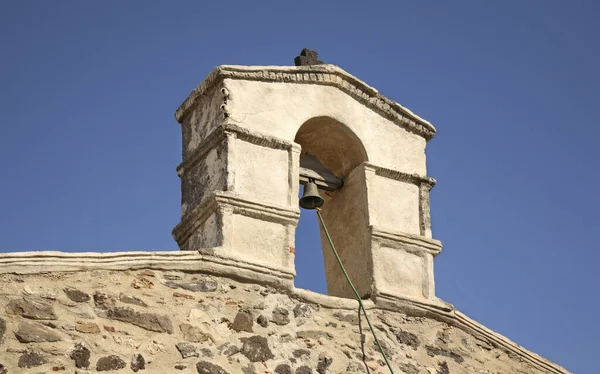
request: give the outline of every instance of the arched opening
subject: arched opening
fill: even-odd
[[[300,167],[300,183],[306,183],[309,176],[315,177],[321,196],[326,200],[321,212],[337,250],[353,282],[363,297],[370,295],[371,285],[367,269],[370,263],[366,239],[363,234],[367,220],[364,174],[359,166],[368,159],[364,146],[358,137],[344,124],[330,117],[317,117],[305,122],[298,130],[294,141],[302,147]],[[300,222],[296,231],[296,286],[322,293],[326,290],[327,294],[335,296],[355,298],[334,256],[314,211],[301,210]],[[303,188],[299,189],[302,196]]]
[[[309,154],[314,156],[336,176],[343,179],[357,166],[367,160],[367,154],[361,141],[346,125],[330,117],[317,117],[307,121],[301,126],[296,134],[295,142],[302,146],[302,154]]]

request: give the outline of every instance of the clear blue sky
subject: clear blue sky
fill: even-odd
[[[2,1],[0,7],[0,251],[45,250],[81,251],[172,250],[177,247],[170,234],[180,214],[180,185],[174,169],[180,161],[180,129],[172,113],[213,67],[222,64],[290,65],[303,47],[317,50],[324,61],[338,65],[435,124],[439,134],[428,145],[428,173],[439,181],[432,193],[433,234],[445,244],[435,264],[437,294],[476,320],[577,373],[597,373],[600,344],[598,246],[600,198],[600,131],[596,114],[600,99],[599,3],[594,1],[509,0],[433,2],[399,1],[379,2],[349,1],[242,2],[166,1]],[[314,216],[303,217],[297,245],[297,286],[324,292],[323,269]]]

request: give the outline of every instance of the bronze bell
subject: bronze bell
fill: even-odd
[[[299,203],[300,207],[312,210],[321,207],[324,203],[324,199],[320,195],[316,183],[311,179],[308,184],[304,186],[303,196],[300,198]]]

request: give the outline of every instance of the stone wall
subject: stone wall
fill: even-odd
[[[166,271],[154,269],[61,271],[27,274],[0,269],[0,321],[0,373],[44,373],[51,372],[88,373],[104,371],[123,372],[229,374],[239,373],[314,374],[367,373],[388,373],[364,320],[358,320],[355,300],[335,298],[306,291],[276,289],[198,272]],[[503,346],[499,336],[480,334],[476,336],[440,320],[377,307],[370,301],[366,301],[371,320],[396,373],[421,374],[476,373],[484,374],[515,373],[568,373],[561,368],[517,346]],[[361,345],[361,329],[365,341]]]

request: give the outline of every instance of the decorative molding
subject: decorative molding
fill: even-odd
[[[214,197],[214,192],[207,197],[191,212],[185,215],[172,231],[172,235],[174,239],[178,244],[181,247],[185,242],[202,223],[213,213],[218,213],[216,201]]]
[[[436,256],[442,251],[442,243],[438,240],[427,238],[423,236],[406,233],[392,231],[371,225],[369,228],[371,236],[379,241],[381,241],[393,248],[406,250],[406,245],[413,247],[418,251],[424,251],[433,255]]]
[[[248,130],[235,124],[227,122],[216,127],[177,168],[177,172],[180,177],[184,174],[186,170],[194,166],[204,156],[212,149],[222,142],[227,138],[227,134],[235,134],[236,138],[253,144],[274,149],[289,150],[294,147],[294,143],[271,136]]]
[[[195,164],[199,162],[202,158],[219,144],[225,141],[227,137],[222,125],[221,125],[216,128],[198,144],[192,153],[187,155],[183,161],[177,166],[176,170],[179,177],[181,178],[187,170],[191,169]]]
[[[136,270],[140,269],[190,271],[204,273],[236,279],[257,280],[257,276],[266,283],[274,285],[294,299],[319,305],[324,308],[354,310],[358,307],[356,300],[324,295],[305,290],[292,288],[293,274],[275,269],[269,269],[245,263],[238,260],[228,260],[212,255],[202,255],[195,251],[127,252],[103,253],[71,253],[48,251],[34,252],[6,253],[0,254],[0,274],[33,274],[59,272],[71,272],[93,270]],[[452,305],[438,299],[432,299],[427,301],[379,295],[376,301],[366,300],[362,302],[367,310],[387,310],[415,316],[422,316],[450,324],[497,348],[516,355],[536,368],[552,374],[570,374],[567,370],[524,348],[505,337],[489,329],[455,309]]]
[[[193,90],[189,96],[175,112],[175,117],[179,123],[183,122],[186,116],[192,111],[206,91],[219,84],[225,79],[232,79],[256,81],[307,84],[314,84],[332,86],[337,88],[398,125],[429,140],[436,134],[436,128],[429,122],[416,115],[406,108],[382,95],[375,89],[337,66],[326,64],[319,65],[292,67],[294,66],[243,66],[223,65],[214,69],[197,88]]]
[[[130,252],[98,253],[70,253],[51,251],[10,253],[0,254],[0,274],[33,274],[57,272],[70,272],[94,270],[135,270],[142,269],[188,271],[201,272],[218,276],[243,279],[247,281],[262,281],[285,288],[290,288],[295,274],[285,270],[262,266],[257,266],[240,259],[225,258],[217,255],[218,249],[213,249],[211,254],[202,254],[196,251],[174,251],[146,252],[142,251]],[[233,273],[231,269],[236,269]]]
[[[387,168],[373,164],[368,162],[364,162],[366,168],[367,167],[373,169],[376,175],[383,177],[416,185],[418,186],[423,185],[428,186],[429,190],[436,184],[436,180],[432,177],[424,176],[414,173],[411,174],[396,170]]]
[[[212,213],[220,210],[219,208],[229,207],[234,214],[240,214],[245,216],[259,219],[264,221],[285,224],[291,224],[296,225],[300,215],[299,209],[287,207],[269,205],[262,203],[245,199],[227,192],[219,191],[214,191],[206,198],[190,213],[183,217],[180,223],[173,229],[172,234],[178,244],[185,242],[189,237]]]
[[[233,132],[237,134],[237,138],[253,144],[274,149],[286,150],[290,150],[295,144],[292,142],[275,137],[252,131],[242,127],[230,122],[226,122],[223,126],[223,130],[227,132]]]
[[[444,321],[454,318],[455,309],[453,305],[445,302],[438,298],[434,297],[429,299],[415,298],[405,295],[394,295],[382,292],[378,292],[374,297],[376,306],[382,309],[387,309],[395,311],[401,311],[414,316],[422,316]]]
[[[414,173],[411,174],[379,166],[368,162],[364,162],[364,167],[371,170],[375,175],[415,185],[419,187],[419,226],[420,234],[425,237],[432,238],[430,211],[430,198],[429,193],[432,188],[436,184],[436,180],[432,177],[424,176]]]

